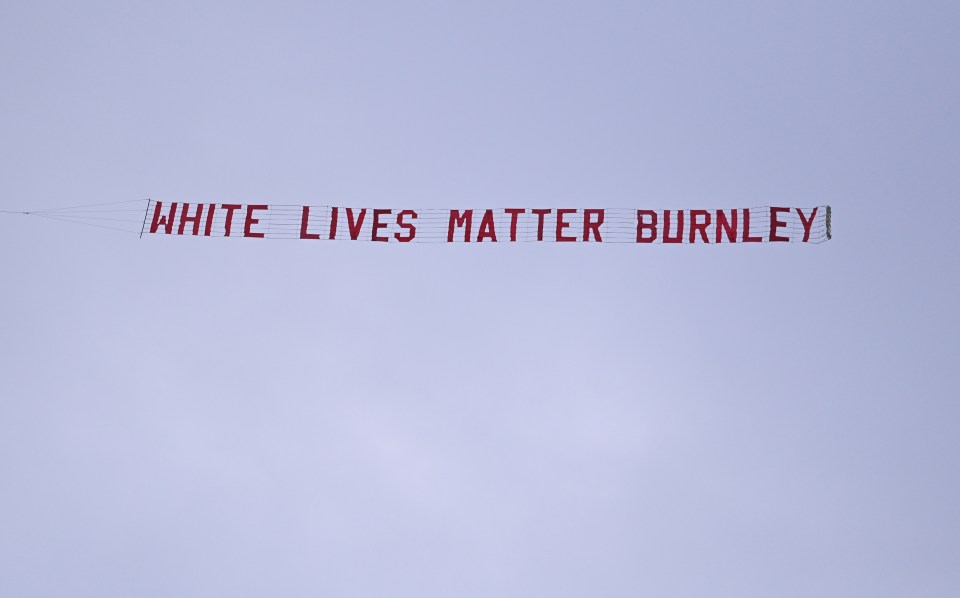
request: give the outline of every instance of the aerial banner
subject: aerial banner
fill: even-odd
[[[526,208],[472,209],[380,209],[331,206],[165,202],[150,200],[144,217],[141,234],[188,236],[293,239],[322,241],[339,240],[398,243],[497,243],[542,242],[666,244],[724,244],[784,242],[818,244],[831,239],[831,206],[804,208],[773,206],[731,209]]]

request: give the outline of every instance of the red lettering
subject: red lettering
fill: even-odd
[[[338,220],[338,207],[332,207],[331,212],[331,218],[329,230],[329,234],[328,238],[333,241],[336,237]]]
[[[808,242],[811,234],[811,228],[819,208],[815,207],[812,212],[809,218],[806,218],[800,208],[795,208],[800,218],[804,231],[802,242]]]
[[[387,242],[389,237],[382,237],[377,234],[379,230],[387,227],[387,224],[380,222],[380,217],[392,214],[392,210],[380,209],[373,209],[373,223],[371,241]]]
[[[675,237],[670,237],[670,222],[671,210],[664,210],[664,228],[663,243],[683,243],[684,221],[684,210],[677,210],[677,232]]]
[[[461,214],[459,210],[450,210],[448,225],[448,233],[447,242],[453,242],[454,227],[464,227],[464,242],[470,242],[470,235],[472,224],[472,218],[473,210],[466,210]]]
[[[583,237],[584,242],[590,241],[590,231],[593,231],[595,241],[602,242],[600,227],[603,223],[605,214],[605,210],[601,209],[584,209]],[[596,221],[593,217],[597,217]]]
[[[216,204],[209,204],[207,213],[207,217],[204,232],[204,236],[211,236],[212,228],[216,206]]]
[[[769,242],[789,242],[789,237],[777,235],[778,229],[786,226],[786,223],[778,219],[779,213],[790,213],[790,208],[782,207],[770,207],[770,223]]]
[[[743,209],[743,219],[742,242],[762,242],[762,238],[758,236],[750,236],[750,209]]]
[[[637,210],[637,243],[653,243],[658,237],[657,227],[658,221],[658,213],[652,210]],[[644,230],[652,231],[652,235],[648,238],[643,235]],[[644,216],[648,216],[652,219],[650,223],[644,223]]]
[[[577,240],[576,236],[572,237],[567,237],[563,236],[563,229],[569,227],[569,223],[564,221],[564,216],[571,214],[576,213],[576,209],[557,209],[556,228],[556,242],[574,242]]]
[[[251,232],[252,225],[259,223],[259,219],[253,217],[253,212],[267,210],[269,206],[257,204],[247,205],[244,229],[244,237],[259,238],[264,238],[264,233]]]
[[[351,240],[357,240],[361,231],[366,212],[365,208],[360,209],[359,215],[355,219],[353,209],[351,208],[346,208],[349,232]]]
[[[711,214],[705,210],[692,210],[690,217],[690,224],[689,241],[691,244],[696,242],[696,233],[699,232],[701,238],[704,243],[709,243],[706,230],[711,223]],[[697,222],[698,215],[705,218],[704,222],[700,223]]]
[[[550,209],[534,209],[530,211],[538,217],[538,226],[537,241],[543,241],[544,221],[545,215],[550,213],[553,211]]]
[[[172,234],[172,230],[175,219],[178,203],[175,202],[171,204],[168,214],[162,216],[160,215],[162,204],[162,202],[157,201],[150,229],[150,233],[156,233],[160,226],[163,226],[165,234]]]
[[[407,230],[409,234],[406,236],[401,236],[400,233],[393,233],[396,240],[400,242],[410,242],[415,238],[416,232],[416,227],[412,224],[403,222],[404,217],[410,217],[413,219],[418,219],[418,214],[412,210],[404,210],[397,214],[397,225],[402,228]]]
[[[320,239],[320,234],[311,233],[307,233],[310,210],[310,206],[302,206],[302,214],[300,234],[300,239],[311,239],[315,240]]]
[[[477,242],[483,242],[484,239],[490,239],[494,242],[497,242],[497,240],[494,223],[493,210],[488,209],[485,212],[481,222],[477,238]]]
[[[722,243],[722,234],[726,234],[728,242],[732,243],[736,243],[736,232],[738,217],[737,210],[732,211],[730,220],[728,220],[726,213],[722,210],[717,210],[716,215],[716,243]]]
[[[227,211],[225,218],[225,237],[231,236],[232,222],[233,215],[235,210],[240,209],[242,206],[238,204],[221,204],[221,207]]]
[[[511,216],[510,233],[510,241],[515,242],[517,239],[516,235],[517,231],[518,215],[526,212],[526,209],[518,209],[508,208],[504,211]]]
[[[189,222],[193,224],[193,235],[197,236],[199,232],[200,223],[202,219],[203,209],[203,204],[197,204],[197,208],[193,216],[188,216],[189,203],[184,203],[182,207],[178,232],[179,235],[183,235],[187,223]]]

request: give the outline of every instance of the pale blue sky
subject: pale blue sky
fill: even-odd
[[[724,208],[761,205],[834,206],[834,240],[819,246],[654,247],[540,244],[472,246],[148,238],[16,216],[0,218],[3,284],[0,305],[0,594],[19,597],[360,596],[954,597],[960,592],[960,419],[954,373],[958,350],[955,202],[959,192],[960,6],[955,2],[592,2],[148,2],[5,2],[0,12],[0,209],[30,209],[133,199],[402,207],[521,206]]]

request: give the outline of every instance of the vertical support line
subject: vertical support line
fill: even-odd
[[[147,205],[140,233],[141,240],[144,233],[145,228],[145,224],[148,216],[151,203],[151,199],[147,199]]]
[[[831,206],[827,205],[826,208],[826,235],[828,240],[832,239],[832,211]]]

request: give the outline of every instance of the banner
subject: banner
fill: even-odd
[[[821,243],[832,238],[830,206],[803,208],[773,206],[733,209],[521,208],[479,209],[379,209],[330,206],[162,202],[150,200],[140,233],[187,236],[295,239],[320,241],[343,240],[394,243],[503,243],[535,242],[675,244],[758,243],[776,242]]]

